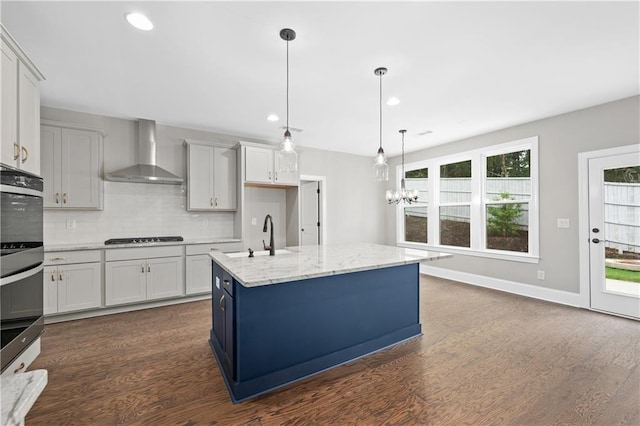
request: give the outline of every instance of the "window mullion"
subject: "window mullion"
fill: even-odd
[[[471,180],[472,196],[470,212],[471,212],[471,249],[476,250],[481,250],[485,247],[482,246],[484,228],[482,220],[483,218],[483,203],[484,195],[483,188],[484,174],[482,170],[482,157],[479,152],[472,156],[472,176]]]

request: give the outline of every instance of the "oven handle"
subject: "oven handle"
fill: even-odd
[[[37,190],[4,184],[0,184],[0,192],[2,192],[32,196],[43,198],[43,192]]]
[[[0,287],[32,276],[42,271],[44,267],[43,262],[40,262],[36,267],[20,273],[3,278],[0,278]]]

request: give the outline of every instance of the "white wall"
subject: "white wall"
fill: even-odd
[[[539,136],[539,159],[540,259],[539,264],[530,264],[461,255],[455,255],[450,259],[439,261],[437,266],[461,272],[575,293],[579,293],[579,267],[578,248],[580,243],[587,244],[578,240],[578,153],[595,150],[640,143],[640,95],[629,98],[497,131],[405,155],[405,162],[414,162],[422,159],[454,154],[495,144],[503,143],[533,136]],[[396,214],[395,209],[388,209],[386,221],[386,242],[394,245],[396,240],[395,229]],[[556,218],[570,218],[570,229],[557,229]],[[395,182],[395,170],[400,158],[394,158],[390,163],[390,181]],[[537,270],[545,270],[546,280],[537,280]]]
[[[45,244],[80,242],[98,242],[111,238],[129,236],[180,235],[186,238],[224,238],[233,236],[234,213],[186,212],[186,194],[181,186],[123,183],[106,181],[105,186],[105,198],[104,211],[61,211],[45,210]],[[327,213],[327,243],[364,241],[369,242],[382,242],[384,238],[385,205],[381,197],[381,187],[372,178],[372,158],[319,150],[299,148],[300,174],[326,176]],[[41,107],[41,118],[104,129],[108,134],[104,142],[104,172],[108,173],[136,163],[135,142],[137,138],[136,120],[101,116],[47,107]],[[186,176],[186,150],[182,143],[184,138],[235,144],[240,139],[236,136],[168,126],[158,123],[156,128],[157,164],[180,177]],[[266,213],[272,213],[276,222],[276,243],[279,248],[285,241],[284,212],[275,214],[273,203],[280,193],[284,204],[284,190],[258,190],[249,187],[245,195],[245,207],[258,222],[255,226],[248,224],[246,235],[250,237],[250,247],[258,250],[263,238],[262,225]],[[76,230],[65,229],[67,218],[76,221]],[[241,138],[245,141],[256,142],[262,141]]]

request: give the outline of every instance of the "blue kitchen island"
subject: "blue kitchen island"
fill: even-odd
[[[289,247],[269,257],[268,252],[257,252],[254,257],[248,257],[248,253],[211,252],[213,280],[211,346],[233,401],[239,402],[422,334],[419,316],[419,262],[443,258],[451,255],[372,244],[355,244]]]

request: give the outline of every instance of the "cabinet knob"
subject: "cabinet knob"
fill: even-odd
[[[25,368],[25,363],[23,362],[21,362],[19,366],[14,370],[14,374],[16,374]]]
[[[62,261],[66,259],[66,257],[62,256],[58,256],[60,257],[53,257],[48,260],[52,261]]]
[[[223,285],[228,286],[230,285],[230,281],[228,280],[223,280]]]
[[[21,162],[24,163],[27,161],[29,154],[27,149],[25,148],[27,147],[22,146],[21,149],[23,154],[22,157]]]

